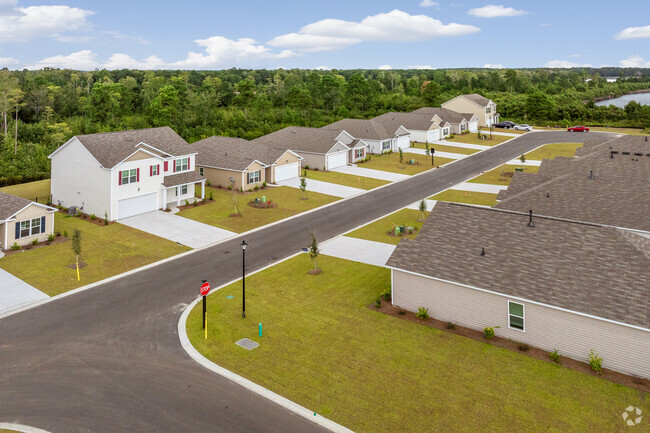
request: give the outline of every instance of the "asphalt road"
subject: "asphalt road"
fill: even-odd
[[[314,424],[199,366],[181,348],[177,334],[177,322],[184,307],[196,297],[201,279],[208,279],[216,286],[239,277],[241,272],[241,237],[73,295],[0,319],[0,421],[21,423],[60,433],[85,432],[290,432],[321,431]],[[581,134],[558,132],[541,132],[525,135],[505,144],[432,171],[247,235],[247,271],[255,270],[295,253],[308,243],[310,228],[323,241],[438,192],[499,165],[545,143],[607,139],[604,134]]]

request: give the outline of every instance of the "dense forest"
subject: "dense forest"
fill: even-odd
[[[86,72],[54,69],[14,71],[0,70],[0,114],[2,145],[0,153],[0,186],[49,177],[49,161],[46,156],[72,136],[81,134],[169,125],[189,142],[213,135],[236,136],[251,139],[290,125],[319,127],[345,117],[369,118],[388,111],[410,111],[426,105],[435,106],[462,93],[480,93],[497,102],[501,119],[533,124],[552,123],[564,126],[570,123],[648,128],[650,124],[650,107],[631,102],[624,109],[611,106],[595,106],[594,101],[650,88],[650,69],[605,69],[437,70],[274,70],[173,71],[105,70]],[[612,75],[620,78],[609,83],[603,77]]]

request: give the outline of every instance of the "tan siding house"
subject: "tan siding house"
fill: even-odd
[[[440,107],[462,113],[474,113],[477,117],[478,125],[481,126],[488,127],[499,122],[499,115],[497,112],[497,106],[493,101],[478,94],[470,94],[466,95],[460,95],[442,104]]]
[[[0,247],[3,249],[9,249],[15,243],[21,246],[27,245],[36,239],[40,242],[47,240],[48,236],[54,233],[54,215],[56,208],[44,205],[22,198],[3,193],[0,193]]]

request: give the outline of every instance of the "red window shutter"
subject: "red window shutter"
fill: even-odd
[[[153,176],[153,166],[150,166],[150,176]]]
[[[176,161],[173,161],[173,172],[176,172]]]
[[[121,185],[122,183],[122,171],[119,171],[118,174],[118,185]]]
[[[139,182],[139,176],[140,168],[137,168],[136,175],[136,182]]]
[[[190,169],[191,165],[191,157],[189,157],[187,158],[188,162],[188,169]]]
[[[167,172],[168,170],[168,161],[164,161],[164,171]]]
[[[156,171],[158,175],[159,173],[160,175],[160,171],[159,164],[156,165],[157,169]]]

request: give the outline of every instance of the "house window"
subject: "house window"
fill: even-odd
[[[204,167],[199,167],[199,174],[202,176],[204,176]]]
[[[508,302],[508,327],[524,331],[524,306],[525,305],[509,301]]]
[[[491,113],[491,107],[488,106],[486,109],[486,113]]]
[[[390,139],[389,141],[386,141],[382,142],[382,152],[390,149],[391,145]]]
[[[466,126],[465,124],[461,124],[460,127],[461,132],[466,130]]]
[[[181,191],[181,195],[183,195],[187,194],[188,190],[188,185],[182,185],[180,189]]]
[[[183,171],[187,171],[189,167],[188,158],[183,158],[175,160],[175,172]]]
[[[150,169],[151,176],[155,176],[159,174],[158,171],[159,170],[158,165],[152,165]]]
[[[449,128],[444,128],[443,131],[443,135],[445,136],[449,135]]]
[[[22,221],[20,223],[20,229],[19,238],[23,238],[39,234],[43,232],[44,228],[41,223],[41,218],[33,218],[33,219]]]
[[[121,172],[121,183],[122,185],[132,183],[136,183],[137,181],[137,169],[131,169],[129,170],[125,170]]]
[[[248,173],[248,182],[246,183],[250,184],[255,183],[260,181],[260,172],[259,170],[257,171]]]
[[[364,156],[364,149],[362,148],[355,150],[355,158],[363,158]]]

